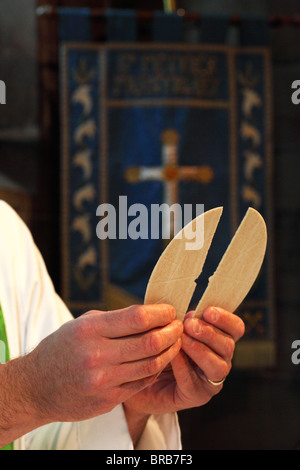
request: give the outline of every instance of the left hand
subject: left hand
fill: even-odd
[[[231,361],[234,353],[235,344],[243,335],[245,330],[243,321],[237,316],[220,308],[211,307],[206,309],[201,320],[191,317],[191,312],[186,315],[183,326],[182,343],[182,348],[170,364],[156,379],[154,383],[132,397],[123,404],[127,417],[132,413],[138,416],[171,412],[203,405],[222,389],[223,385],[212,385],[207,379],[216,382],[220,381],[229,374],[232,365]]]

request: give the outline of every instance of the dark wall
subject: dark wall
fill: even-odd
[[[182,412],[180,416],[183,428],[183,441],[188,448],[211,449],[296,449],[300,441],[300,366],[294,365],[291,360],[291,343],[300,337],[300,276],[299,272],[300,260],[299,242],[300,238],[300,193],[298,181],[300,174],[300,107],[291,103],[291,83],[300,78],[300,27],[286,26],[272,27],[270,34],[273,68],[273,119],[274,191],[275,253],[278,361],[276,369],[267,371],[238,372],[233,370],[221,394],[213,399],[207,406],[197,410]],[[240,2],[236,1],[194,1],[186,2],[195,11],[202,13],[222,13],[242,15],[298,15],[300,9],[298,2],[274,1],[270,2],[262,1]]]
[[[300,195],[298,179],[300,174],[300,107],[291,103],[291,83],[300,77],[300,27],[283,25],[270,29],[270,41],[273,60],[274,190],[275,252],[278,357],[277,367],[273,370],[244,372],[233,370],[221,394],[204,407],[180,413],[184,449],[295,449],[300,441],[300,367],[291,362],[291,343],[300,337],[300,247],[300,227],[299,223]],[[32,230],[46,260],[50,272],[59,290],[58,240],[59,236],[57,215],[59,194],[57,167],[58,155],[53,155],[53,161],[46,161],[42,146],[39,122],[39,65],[37,61],[38,44],[34,0],[2,0],[0,8],[0,76],[8,85],[7,106],[0,108],[0,172],[14,181],[32,195],[34,202]],[[178,5],[186,10],[201,13],[222,13],[242,15],[264,14],[269,15],[296,15],[300,13],[298,2],[254,0],[247,2],[211,0],[182,0]],[[108,6],[121,6],[117,3],[94,1],[95,5]],[[127,7],[136,7],[136,2],[132,1]],[[151,7],[159,7],[159,5],[152,2]]]

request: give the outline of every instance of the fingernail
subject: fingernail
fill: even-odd
[[[186,313],[184,318],[183,321],[184,322],[190,318],[194,317],[193,316],[194,311],[193,313],[193,311],[190,311]]]
[[[200,335],[202,331],[202,326],[199,320],[197,319],[193,319],[192,321],[191,319],[193,333],[196,335]]]
[[[176,319],[175,322],[175,324],[178,330],[182,333],[183,331],[183,325],[182,321]]]
[[[218,309],[214,307],[209,307],[211,308],[206,309],[203,314],[203,318],[207,321],[208,321],[212,323],[216,323],[219,318],[220,314],[220,313]]]

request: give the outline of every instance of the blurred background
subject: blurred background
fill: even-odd
[[[299,173],[300,165],[300,107],[291,102],[292,82],[300,79],[300,14],[298,1],[269,0],[251,0],[251,2],[202,0],[181,0],[171,6],[181,15],[201,21],[201,15],[227,15],[234,24],[240,18],[262,17],[268,20],[271,57],[272,100],[271,117],[273,130],[272,149],[273,166],[272,193],[274,255],[275,308],[276,314],[276,360],[272,367],[233,370],[221,394],[204,407],[180,413],[184,449],[258,449],[269,450],[298,449],[300,445],[300,366],[292,363],[292,342],[300,337],[300,243],[299,213],[300,209]],[[44,257],[57,291],[61,293],[60,170],[60,128],[58,108],[59,97],[57,20],[53,12],[58,6],[78,6],[102,9],[134,9],[141,12],[166,11],[166,3],[158,1],[70,1],[0,0],[0,79],[6,83],[7,90],[6,105],[0,107],[0,197],[14,206],[29,226]],[[105,29],[101,18],[94,27],[94,34],[98,42],[105,42]]]

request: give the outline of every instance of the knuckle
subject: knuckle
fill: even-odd
[[[84,380],[82,381],[85,394],[90,395],[92,395],[103,389],[107,383],[107,374],[102,370],[96,370],[92,371],[88,371],[85,375]]]
[[[209,342],[213,341],[215,334],[215,332],[214,327],[213,327],[210,325],[203,325],[203,331],[206,341]]]
[[[146,351],[154,355],[160,353],[162,349],[162,342],[163,344],[162,338],[159,332],[153,332],[148,335],[145,339],[146,344],[145,347]]]
[[[130,316],[130,321],[132,326],[139,330],[143,331],[148,329],[150,324],[150,320],[149,315],[147,310],[144,306],[140,305],[135,305],[133,306],[132,307],[132,313]]]
[[[229,364],[225,362],[224,361],[220,367],[219,371],[220,375],[220,379],[222,379],[222,378],[227,376],[229,374],[230,370],[231,369],[230,364]]]
[[[243,320],[239,318],[239,321],[237,331],[238,329],[237,335],[238,339],[242,337],[243,335],[244,337],[245,331],[245,324]]]
[[[95,349],[97,350],[91,349],[85,349],[85,350],[82,354],[81,363],[82,369],[88,371],[96,368],[100,361],[101,361],[102,355],[100,348]]]
[[[230,360],[233,356],[235,348],[235,343],[233,339],[234,338],[228,337],[230,338],[226,338],[225,345],[225,353],[226,357],[230,358]]]
[[[74,338],[79,341],[83,341],[90,335],[91,331],[91,324],[88,318],[89,317],[84,317],[76,319],[73,322],[73,330]]]
[[[146,374],[149,375],[154,375],[158,373],[162,368],[162,361],[160,357],[158,355],[157,357],[149,359],[146,363]]]

